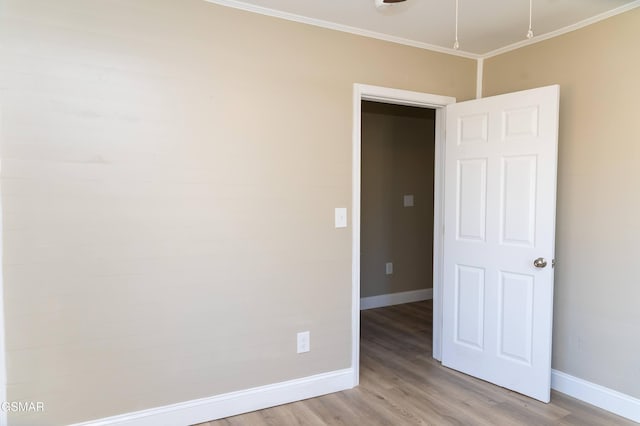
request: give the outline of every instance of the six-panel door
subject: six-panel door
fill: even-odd
[[[443,302],[443,344],[442,361],[444,365],[544,401],[549,402],[553,287],[553,271],[551,264],[554,254],[558,115],[559,86],[548,87],[454,104],[447,107],[445,179],[445,224]],[[533,262],[539,258],[546,259],[547,267],[536,267]]]

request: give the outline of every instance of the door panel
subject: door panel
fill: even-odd
[[[488,116],[487,114],[477,114],[464,116],[459,118],[458,145],[466,144],[487,142]]]
[[[469,240],[484,241],[485,237],[486,221],[485,215],[486,211],[486,168],[487,164],[486,159],[471,159],[458,161],[458,179],[457,192],[458,200],[456,212],[458,225],[457,230],[458,239],[463,240]]]
[[[484,270],[479,268],[456,265],[456,287],[455,291],[456,327],[456,343],[469,346],[474,349],[483,350],[483,340],[484,304],[481,302],[484,298]]]
[[[498,354],[507,359],[531,365],[533,310],[533,291],[534,277],[529,275],[501,272],[499,293],[500,297],[499,310],[499,349]]]
[[[447,109],[447,132],[445,170],[445,216],[443,290],[443,339],[442,362],[447,366],[544,401],[549,401],[550,378],[553,282],[552,260],[554,255],[558,112],[559,86],[551,86],[542,88],[450,105]],[[533,261],[543,257],[547,263],[546,267],[535,267]]]
[[[501,183],[502,190],[501,197],[501,243],[530,247],[535,247],[535,229],[537,156],[518,156],[502,158]]]

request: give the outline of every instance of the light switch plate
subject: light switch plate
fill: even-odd
[[[412,194],[408,194],[403,196],[403,203],[404,207],[413,207],[414,205],[414,197]]]
[[[385,272],[388,276],[389,275],[393,274],[393,263],[391,262],[387,262],[385,265]]]
[[[346,228],[347,226],[347,208],[335,208],[335,228]]]

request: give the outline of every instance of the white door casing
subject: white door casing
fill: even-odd
[[[558,85],[448,105],[446,111],[445,176],[442,363],[446,366],[546,402],[550,397],[553,285],[553,267],[555,235],[556,184],[559,87]],[[535,267],[533,261],[538,258],[546,259],[547,267]]]
[[[434,261],[433,265],[434,299],[440,300],[440,283],[442,279],[442,238],[443,216],[444,168],[444,146],[445,106],[455,103],[456,99],[451,97],[384,87],[359,84],[353,84],[353,135],[352,139],[353,157],[352,181],[353,185],[352,217],[352,368],[354,373],[353,386],[358,386],[359,379],[360,307],[360,213],[361,175],[361,100],[436,109],[435,133],[434,196]],[[441,343],[441,303],[434,303],[433,325],[434,353],[439,358]]]

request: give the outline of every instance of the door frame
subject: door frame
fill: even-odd
[[[361,181],[361,102],[365,100],[393,104],[436,109],[435,127],[434,195],[433,298],[433,357],[441,361],[442,305],[442,274],[444,223],[444,193],[445,109],[447,105],[455,103],[456,99],[452,97],[356,83],[353,87],[352,179],[352,356],[353,386],[357,386],[359,382],[360,338],[360,245],[361,229],[360,225]]]

